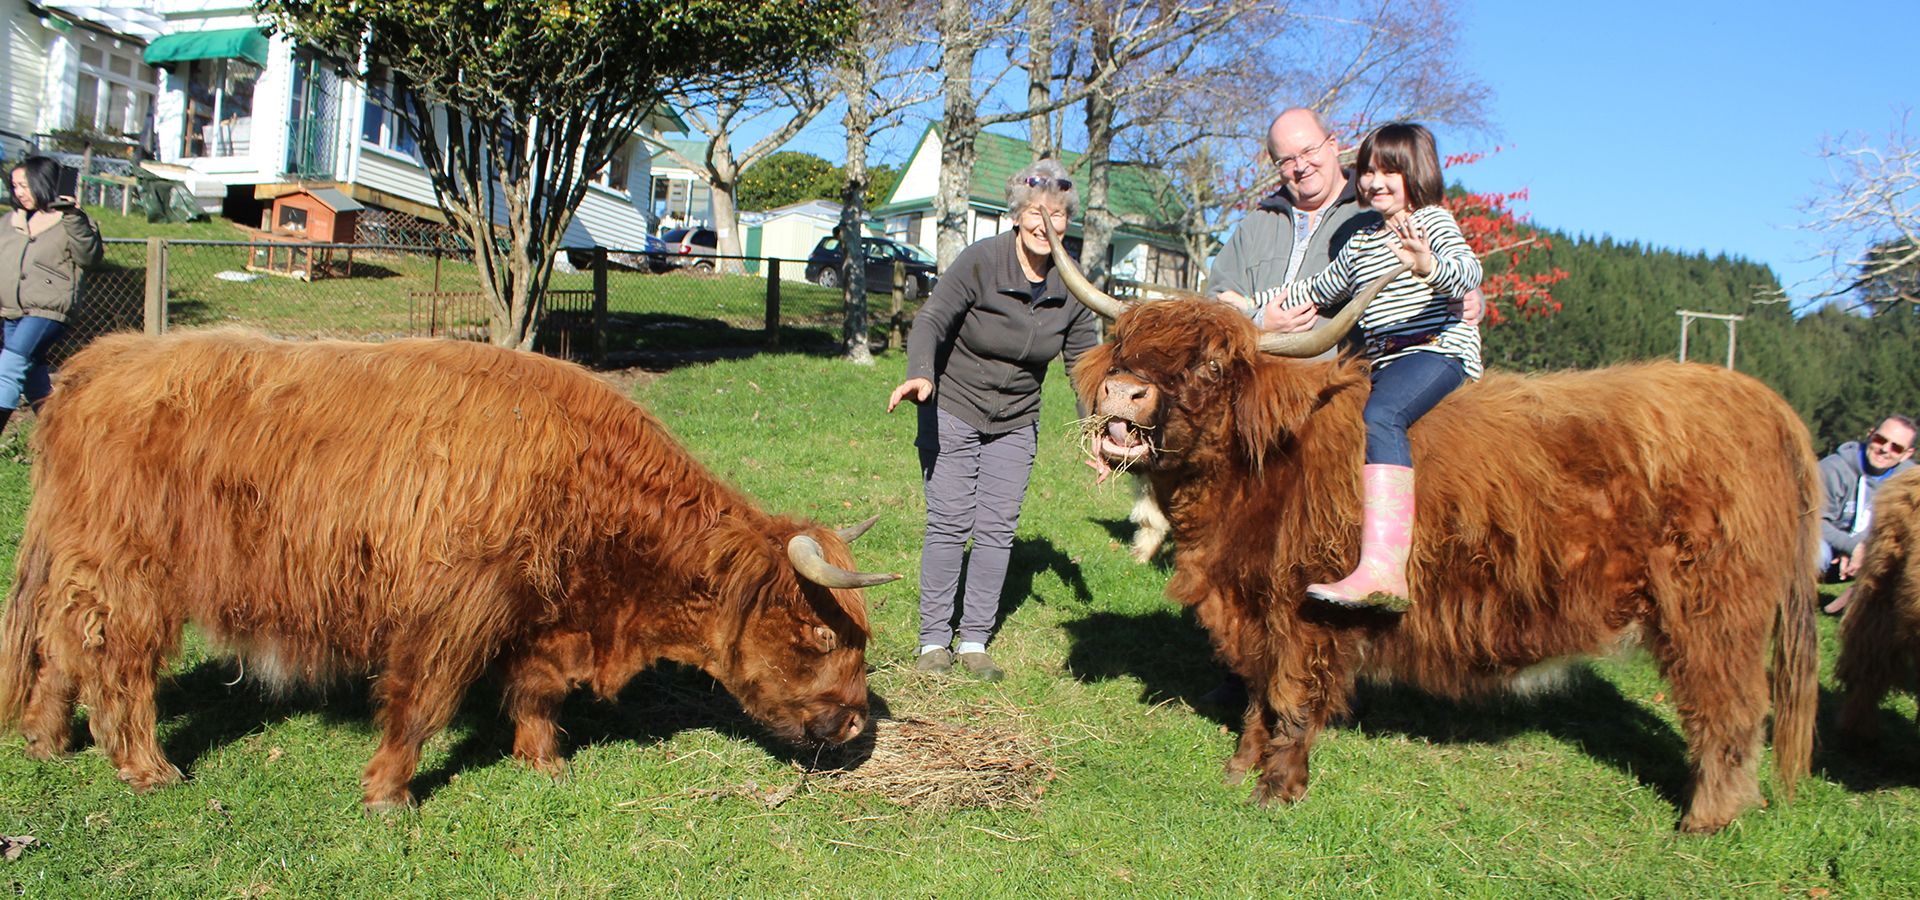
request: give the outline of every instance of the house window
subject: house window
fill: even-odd
[[[975,215],[972,241],[976,241],[1001,233],[1001,218],[996,214],[980,212]]]
[[[156,88],[155,70],[141,60],[142,49],[125,40],[102,35],[86,29],[74,29],[69,36],[78,46],[78,64],[75,79],[74,117],[70,127],[77,131],[132,138],[148,133]]]
[[[680,224],[709,221],[711,214],[711,187],[687,176],[654,176],[652,180],[652,207],[656,219],[664,221],[670,218]]]
[[[200,59],[185,63],[184,78],[187,88],[185,155],[189,157],[226,157],[245,155],[249,149],[254,88],[260,73],[260,67],[241,59]]]
[[[629,139],[620,145],[608,162],[594,178],[593,182],[616,192],[624,193],[628,190],[631,170],[631,161],[637,148],[636,141]]]
[[[402,111],[414,109],[415,99],[413,92],[398,84],[386,69],[377,67],[370,73],[367,83],[362,132],[363,142],[418,160],[419,156],[417,136],[408,118]]]

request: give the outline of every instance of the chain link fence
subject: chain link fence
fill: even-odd
[[[285,337],[380,341],[414,335],[485,341],[490,338],[489,311],[470,250],[430,245],[108,239],[103,263],[88,273],[80,301],[69,316],[69,333],[49,354],[56,363],[101,333],[238,325]],[[534,349],[590,363],[633,364],[653,358],[770,348],[833,352],[839,348],[845,314],[841,291],[781,278],[803,262],[759,257],[758,275],[730,275],[668,264],[657,252],[597,248],[566,251],[546,290],[546,314]],[[877,291],[869,295],[871,338],[877,347],[899,339],[899,324],[911,316],[913,305]]]

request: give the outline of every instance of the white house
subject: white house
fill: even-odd
[[[940,173],[941,137],[937,124],[928,126],[887,201],[873,210],[871,215],[884,221],[886,236],[933,251],[936,243],[936,223],[932,210]],[[1025,140],[983,131],[976,140],[976,158],[967,213],[969,242],[1013,228],[1005,202],[1005,183],[1032,160],[1031,145]],[[1183,244],[1168,232],[1123,224],[1113,236],[1108,255],[1109,270],[1115,277],[1144,283],[1183,287],[1191,283]],[[1148,175],[1135,168],[1117,167],[1110,176],[1109,205],[1120,214],[1151,219],[1156,193]],[[1079,222],[1069,226],[1067,247],[1078,248]],[[1064,152],[1061,160],[1071,171],[1081,154]],[[1076,188],[1084,204],[1084,188]]]
[[[167,26],[153,4],[142,0],[55,0],[39,3],[0,0],[0,22],[6,29],[0,41],[0,138],[9,159],[25,154],[35,136],[79,131],[139,144],[150,132],[157,85],[155,71],[143,61],[144,46]]]
[[[283,36],[271,34],[246,0],[96,0],[100,3],[137,3],[157,11],[164,24],[136,59],[155,73],[151,131],[160,171],[187,184],[204,209],[222,209],[244,221],[263,203],[300,185],[330,184],[367,206],[435,222],[443,221],[412,136],[398,124],[391,81],[377,70],[364,82],[346,76]],[[641,247],[657,223],[654,198],[688,194],[686,178],[655,169],[637,134],[590,186],[564,241],[569,246]],[[685,129],[670,112],[645,123],[650,131]]]

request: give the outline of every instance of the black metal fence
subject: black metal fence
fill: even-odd
[[[287,337],[381,340],[414,335],[487,341],[491,335],[490,314],[471,251],[422,245],[176,240],[107,240],[104,263],[87,274],[80,302],[69,316],[69,336],[51,352],[56,360],[108,331],[240,325]],[[594,248],[566,250],[548,285],[536,350],[583,361],[621,363],[629,358],[770,346],[831,349],[840,345],[845,311],[841,291],[781,278],[796,271],[800,261],[758,257],[758,275],[731,275],[671,264],[643,251]],[[898,339],[902,325],[914,309],[903,282],[891,296],[883,291],[870,294],[871,339],[879,346]],[[723,263],[743,257],[710,257]]]

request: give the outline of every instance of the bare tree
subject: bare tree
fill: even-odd
[[[743,7],[720,0],[685,0],[672,16],[640,4],[593,0],[556,4],[533,0],[411,0],[405,3],[364,3],[357,0],[259,0],[258,7],[282,31],[359,75],[382,68],[401,89],[392,102],[402,122],[413,132],[438,204],[473,246],[480,286],[490,302],[490,333],[494,343],[530,348],[540,324],[554,253],[594,173],[603,169],[659,103],[662,83],[705,84],[754,83],[827,56],[852,18],[848,3],[772,0]]]
[[[1468,128],[1484,128],[1488,89],[1461,71],[1454,25],[1461,19],[1450,0],[1432,0],[1411,4],[1371,0],[1361,4],[1332,2],[1257,7],[1242,15],[1204,51],[1203,65],[1192,65],[1146,89],[1124,94],[1112,127],[1116,152],[1153,172],[1154,212],[1176,228],[1194,271],[1217,250],[1224,234],[1243,210],[1278,188],[1278,178],[1265,154],[1265,132],[1274,115],[1290,105],[1316,108],[1333,121],[1350,148],[1372,123],[1389,119],[1417,120]],[[1127,216],[1125,224],[1148,225],[1151,221]]]
[[[842,283],[845,287],[844,344],[848,360],[860,364],[873,363],[869,338],[864,233],[870,180],[867,162],[867,146],[878,132],[894,125],[905,110],[934,98],[928,47],[920,38],[929,24],[933,5],[925,0],[881,0],[867,7],[869,15],[860,21],[835,76],[845,107],[846,160],[839,231],[844,254]]]
[[[1081,0],[1068,6],[1072,33],[1079,37],[1066,48],[1062,68],[1067,84],[1081,82],[1072,93],[1081,93],[1086,147],[1079,164],[1084,167],[1085,207],[1081,264],[1089,277],[1102,284],[1108,276],[1107,257],[1113,234],[1123,222],[1109,203],[1116,136],[1134,123],[1122,111],[1129,104],[1150,108],[1161,104],[1153,102],[1238,73],[1237,67],[1219,65],[1222,60],[1241,60],[1246,35],[1261,30],[1254,22],[1274,20],[1284,8],[1269,0],[1190,0],[1152,5],[1114,4],[1099,0]],[[1155,227],[1168,221],[1172,207],[1153,210],[1152,220],[1133,223]],[[1223,46],[1212,46],[1218,36]]]
[[[742,171],[776,152],[823,112],[834,96],[832,80],[804,67],[776,81],[712,86],[703,91],[677,94],[673,98],[682,110],[682,117],[693,129],[709,138],[703,158],[692,159],[671,145],[651,137],[645,139],[681,165],[700,172],[711,188],[713,224],[717,237],[718,271],[737,273],[743,271],[740,259],[744,249],[737,205],[738,182]],[[747,122],[769,117],[778,123],[742,153],[735,154],[731,140]]]
[[[1896,126],[1881,140],[1845,135],[1825,142],[1819,155],[1827,162],[1829,177],[1817,196],[1803,206],[1809,218],[1805,227],[1824,235],[1829,271],[1815,295],[1816,300],[1854,294],[1860,303],[1882,308],[1897,302],[1920,303],[1920,143],[1909,131],[1910,112],[1902,112]]]

